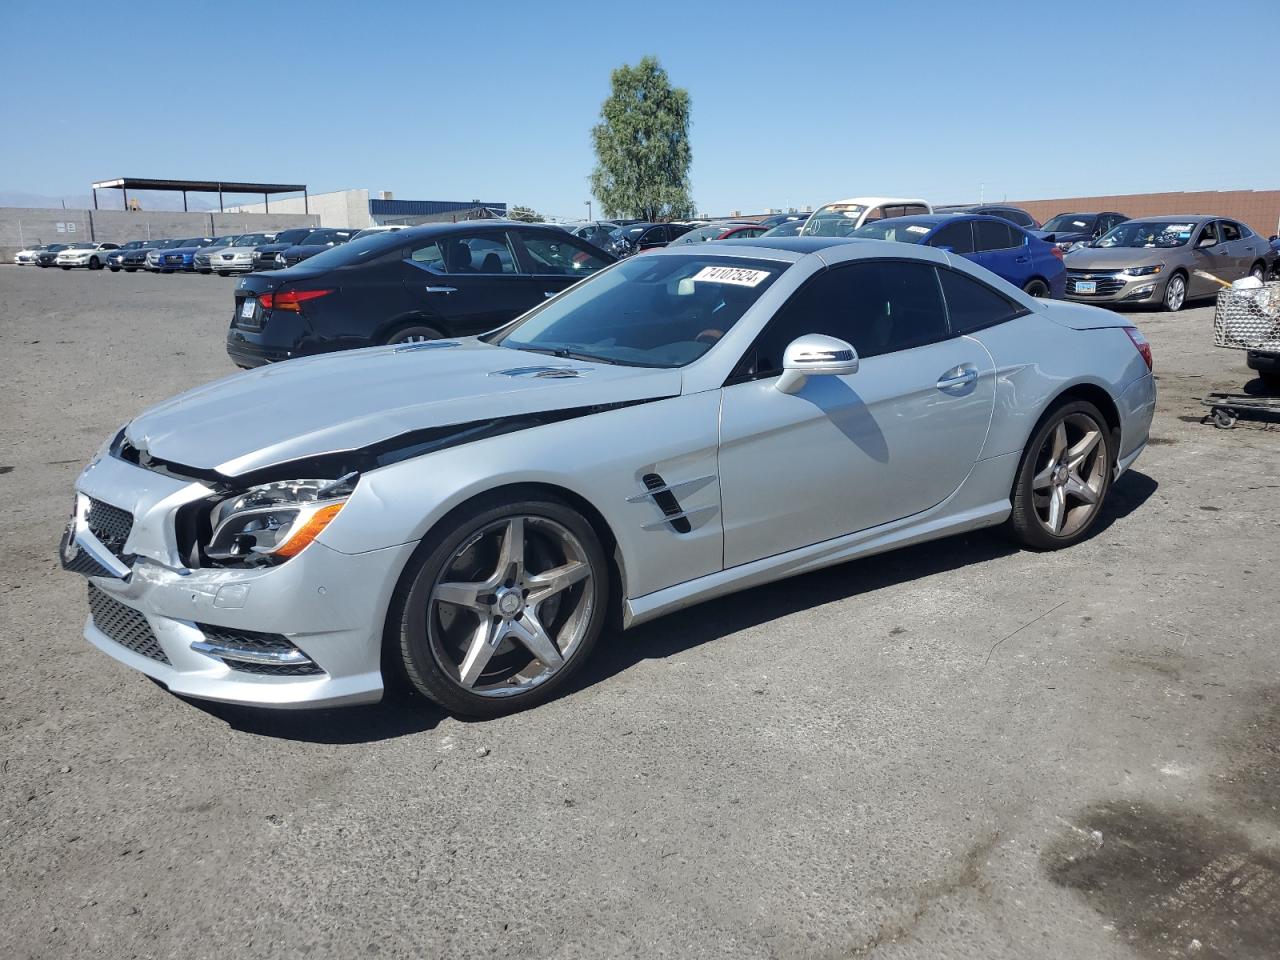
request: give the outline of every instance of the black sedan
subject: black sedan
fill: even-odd
[[[500,221],[432,225],[368,236],[334,247],[292,268],[244,277],[237,286],[227,342],[227,351],[234,363],[245,368],[306,355],[384,344],[399,344],[481,333],[500,326],[581,279],[615,262],[614,256],[557,228]]]
[[[43,268],[47,268],[53,266],[58,253],[66,248],[67,244],[50,244],[43,248],[38,254],[35,261],[37,265]]]
[[[253,270],[258,271],[279,269],[282,265],[275,260],[277,255],[294,246],[304,242],[307,237],[318,229],[313,227],[287,229],[278,233],[273,242],[259,245],[254,249]]]
[[[693,227],[685,224],[639,222],[622,226],[611,234],[612,241],[610,250],[619,256],[626,256],[646,250],[663,247],[678,237],[690,231]]]
[[[153,247],[157,241],[139,240],[133,240],[125,243],[116,250],[110,252],[106,257],[107,265],[111,272],[118,272],[123,269],[129,272],[134,272],[145,259],[145,252]],[[129,259],[131,255],[138,258],[137,261]]]
[[[1115,212],[1104,212],[1100,213],[1060,213],[1043,224],[1039,231],[1031,230],[1033,234],[1055,244],[1065,252],[1078,245],[1084,245],[1096,240],[1120,223],[1129,219],[1126,215]]]
[[[301,242],[282,251],[277,256],[277,265],[283,259],[283,267],[292,267],[300,262],[335,246],[351,240],[360,231],[353,229],[343,229],[322,228],[311,231]]]

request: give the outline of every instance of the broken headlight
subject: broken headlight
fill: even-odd
[[[359,475],[352,473],[338,479],[311,479],[262,484],[226,498],[213,507],[209,517],[212,532],[204,552],[213,560],[268,563],[280,562],[294,556],[312,542],[343,508],[354,489]]]

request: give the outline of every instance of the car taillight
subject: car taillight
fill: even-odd
[[[301,312],[300,303],[324,297],[336,291],[329,289],[320,290],[288,290],[276,293],[264,293],[258,296],[259,303],[264,310],[281,310],[293,312]]]
[[[1153,370],[1153,357],[1151,347],[1145,336],[1135,327],[1128,326],[1123,328],[1129,338],[1144,360],[1149,370]]]

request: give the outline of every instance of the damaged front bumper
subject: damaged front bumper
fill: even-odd
[[[181,561],[175,529],[179,509],[214,493],[208,486],[143,468],[104,454],[87,468],[77,482],[76,504],[60,550],[63,567],[88,578],[90,614],[84,632],[86,639],[113,658],[159,681],[178,695],[249,705],[280,707],[318,707],[378,701],[382,696],[381,653],[382,628],[394,583],[416,544],[410,543],[348,555],[316,541],[285,563],[270,567],[189,569]]]

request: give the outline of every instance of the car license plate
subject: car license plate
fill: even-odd
[[[1097,291],[1097,285],[1096,281],[1091,281],[1077,280],[1075,286],[1075,292],[1081,294],[1095,294]]]
[[[256,300],[253,298],[247,298],[243,301],[240,313],[241,318],[246,319],[252,319],[255,313],[256,305]]]

